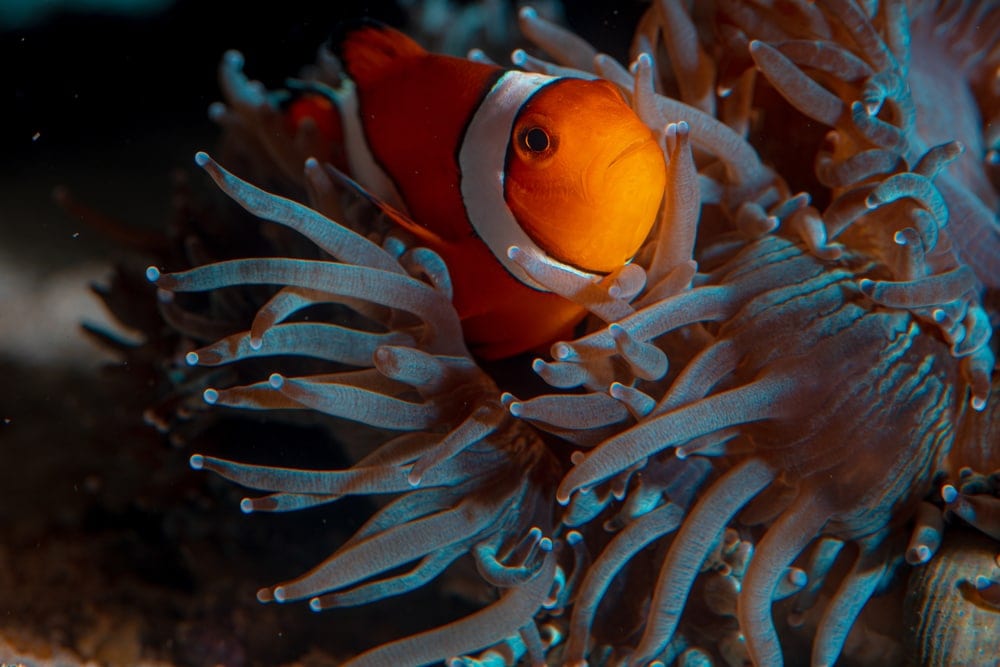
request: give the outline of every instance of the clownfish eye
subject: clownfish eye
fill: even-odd
[[[543,152],[549,148],[550,144],[550,140],[549,136],[545,130],[539,127],[534,127],[527,130],[522,136],[522,143],[527,150],[537,153]]]

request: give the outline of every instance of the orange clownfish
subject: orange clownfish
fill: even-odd
[[[349,80],[335,93],[351,175],[376,199],[406,213],[396,220],[444,259],[451,275],[456,306],[468,347],[481,358],[496,359],[538,348],[568,335],[585,314],[582,307],[544,289],[507,255],[510,246],[532,249],[566,267],[590,276],[610,272],[628,263],[651,230],[660,204],[666,180],[664,157],[653,134],[630,109],[617,89],[607,81],[545,76],[429,53],[406,35],[370,21],[346,32],[336,49]]]

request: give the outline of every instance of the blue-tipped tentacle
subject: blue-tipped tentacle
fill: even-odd
[[[847,573],[825,609],[814,639],[811,664],[815,667],[832,667],[840,655],[847,635],[864,606],[874,593],[885,572],[886,564],[886,553],[884,549],[864,545],[858,555],[851,570]]]
[[[666,503],[656,509],[643,515],[622,529],[595,560],[580,585],[580,592],[575,602],[569,628],[565,659],[568,664],[584,664],[591,637],[591,628],[599,604],[612,581],[626,564],[642,549],[655,540],[678,529],[684,517],[684,511],[676,504]]]
[[[523,619],[532,617],[539,610],[551,587],[555,571],[556,559],[554,552],[550,552],[535,576],[530,582],[505,592],[500,600],[485,608],[450,624],[380,646],[360,655],[345,663],[345,667],[379,667],[392,664],[426,665],[491,646],[516,633],[524,624]]]
[[[780,644],[772,621],[771,606],[779,580],[786,570],[818,533],[828,518],[820,503],[809,497],[800,497],[781,516],[775,524],[770,527],[758,545],[743,582],[743,588],[738,600],[737,613],[741,630],[746,638],[750,659],[757,664],[779,667],[783,664]]]
[[[626,300],[611,296],[608,291],[610,281],[606,278],[598,282],[593,276],[576,271],[565,265],[553,262],[550,258],[533,249],[512,246],[507,251],[508,257],[524,270],[534,280],[551,291],[569,300],[583,305],[593,314],[608,322],[624,318],[635,311]]]
[[[235,176],[223,168],[204,152],[196,154],[196,161],[226,194],[252,214],[263,219],[278,223],[299,231],[319,247],[336,259],[371,268],[398,274],[404,274],[403,268],[377,244],[302,204],[264,191]]]
[[[343,588],[453,545],[466,544],[491,527],[511,502],[517,502],[516,498],[486,499],[472,497],[461,500],[456,506],[403,524],[392,526],[366,540],[349,543],[308,573],[296,579],[273,587],[274,598],[280,602],[302,599]]]
[[[788,379],[777,376],[761,379],[751,384],[717,394],[667,413],[644,421],[606,441],[592,451],[566,474],[559,486],[557,500],[567,503],[572,493],[585,486],[591,486],[627,468],[643,458],[709,433],[740,424],[768,418],[775,414],[775,407],[795,384]]]
[[[187,358],[189,365],[215,366],[255,357],[282,355],[304,356],[358,366],[370,366],[376,349],[384,345],[412,345],[416,341],[408,334],[396,331],[384,333],[369,332],[331,324],[302,322],[278,325],[270,329],[255,347],[251,332],[241,332],[218,340],[210,345],[188,353]]]
[[[920,565],[929,561],[937,551],[940,545],[944,528],[941,510],[937,506],[922,500],[918,509],[913,530],[906,553],[906,561],[912,565]]]
[[[435,352],[464,354],[459,323],[449,303],[429,286],[410,277],[364,266],[354,266],[321,261],[288,259],[250,259],[225,261],[200,267],[183,272],[160,276],[156,283],[160,287],[171,291],[190,292],[206,291],[230,286],[252,284],[293,285],[361,299],[411,312],[421,318],[427,327],[421,341]]]
[[[466,552],[462,545],[438,550],[421,558],[413,568],[401,574],[367,583],[343,590],[315,597],[309,600],[310,609],[317,612],[331,609],[363,605],[390,597],[400,595],[420,588],[438,576],[450,565]]]
[[[352,298],[308,288],[287,286],[282,288],[262,306],[258,309],[250,328],[251,346],[262,344],[263,335],[276,324],[285,320],[294,314],[310,306],[321,304],[336,303],[344,305],[377,323],[384,324],[389,320],[389,309],[362,299]]]
[[[513,416],[530,422],[549,425],[559,428],[572,428],[582,430],[588,430],[622,422],[629,419],[629,411],[618,401],[605,393],[590,393],[586,394],[545,395],[523,401],[515,400],[507,406]]]
[[[221,476],[250,488],[266,491],[278,491],[286,493],[332,495],[369,495],[394,493],[412,490],[413,485],[409,480],[409,466],[390,467],[385,465],[369,466],[360,465],[344,470],[330,470],[296,469],[238,463],[222,459],[199,455],[197,468],[210,470]],[[453,466],[442,465],[438,473],[428,474],[421,482],[421,488],[431,488],[441,486],[453,486],[457,474],[463,471],[461,463]]]
[[[634,664],[639,664],[658,655],[672,639],[693,582],[706,558],[715,546],[725,527],[742,507],[764,489],[775,477],[775,471],[762,461],[749,459],[728,471],[709,487],[687,515],[661,567],[651,603],[651,610],[642,636],[633,656]]]

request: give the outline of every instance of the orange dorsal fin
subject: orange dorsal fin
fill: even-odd
[[[427,51],[416,42],[404,34],[390,27],[370,19],[362,19],[354,23],[341,25],[332,41],[334,52],[339,58],[349,76],[358,83],[371,84],[386,75],[404,59],[426,55]]]

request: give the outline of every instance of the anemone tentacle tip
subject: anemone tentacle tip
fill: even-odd
[[[941,497],[944,502],[949,504],[954,502],[958,497],[958,492],[956,488],[950,484],[945,484],[941,489]]]
[[[204,167],[212,161],[210,156],[206,152],[202,151],[197,151],[194,158],[196,164],[200,167]]]
[[[282,388],[285,382],[285,378],[279,373],[273,373],[269,376],[268,381],[269,385],[274,389],[278,389]]]
[[[932,554],[930,549],[925,545],[920,545],[909,550],[906,555],[906,561],[912,565],[918,565],[926,563],[930,560]]]
[[[246,514],[250,514],[254,512],[254,507],[253,502],[251,498],[243,498],[240,502],[240,508],[242,513]]]
[[[251,335],[249,338],[249,345],[251,349],[256,350],[260,350],[263,346],[263,342],[262,337],[259,337]]]
[[[552,350],[552,354],[554,358],[561,361],[565,361],[571,359],[574,354],[572,346],[566,342],[559,342],[554,344]]]
[[[278,602],[282,603],[287,601],[287,592],[284,586],[278,586],[273,589],[273,599]]]
[[[214,404],[218,401],[219,397],[219,391],[213,388],[206,388],[203,392],[203,399],[206,403],[210,404]]]
[[[310,170],[315,169],[319,167],[319,163],[318,159],[312,156],[306,158],[304,164],[305,168]]]
[[[158,281],[161,276],[161,272],[156,266],[150,266],[146,268],[145,274],[146,278],[149,282],[154,283]]]
[[[192,469],[199,470],[203,469],[204,465],[204,459],[203,455],[197,454],[193,454],[189,459],[189,464]]]
[[[210,103],[207,113],[210,120],[217,122],[221,121],[226,117],[227,107],[224,103],[217,101]]]
[[[537,10],[533,7],[529,5],[525,5],[520,9],[518,13],[520,18],[526,20],[535,20],[538,16]]]
[[[309,607],[311,611],[315,612],[319,612],[323,611],[322,603],[319,597],[314,597],[309,600]]]
[[[198,353],[194,351],[190,351],[185,356],[185,361],[187,365],[192,366],[197,366],[199,362],[200,358]]]

